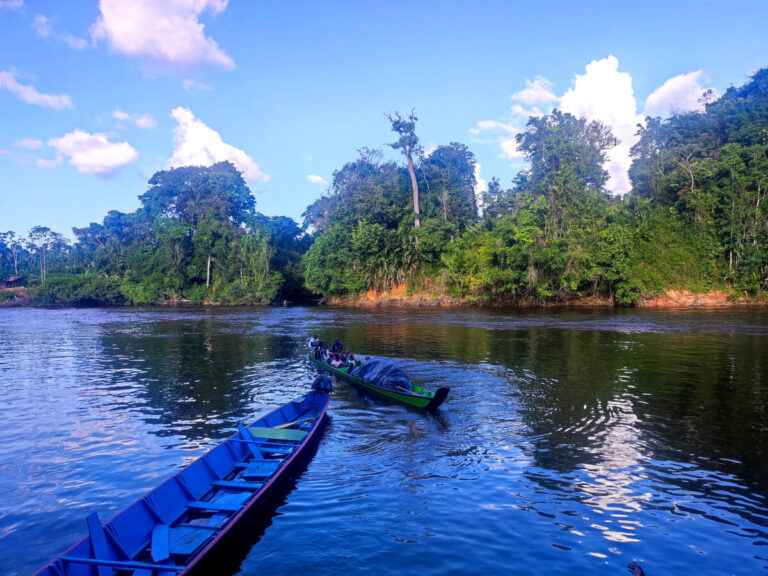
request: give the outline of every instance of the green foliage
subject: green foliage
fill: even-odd
[[[0,292],[0,303],[5,302],[13,301],[17,299],[17,295],[13,292]]]
[[[217,302],[236,304],[268,302],[278,297],[282,288],[289,283],[287,297],[302,297],[301,259],[309,244],[299,226],[288,217],[269,218],[255,212],[255,201],[239,172],[230,163],[219,163],[209,167],[185,167],[156,173],[151,179],[149,190],[140,196],[141,206],[135,213],[109,212],[101,224],[93,223],[87,227],[73,230],[77,241],[72,247],[58,234],[40,226],[33,228],[26,250],[19,252],[17,237],[11,233],[0,236],[0,263],[6,271],[14,262],[14,252],[28,279],[38,278],[45,287],[37,292],[36,301],[45,305],[135,304],[140,305],[172,301]],[[66,277],[48,286],[57,275]]]
[[[62,306],[90,306],[101,305],[116,306],[131,303],[122,292],[119,280],[94,277],[77,276],[79,277],[54,278],[39,287],[33,295],[36,305],[53,307]]]
[[[350,244],[350,232],[337,224],[318,237],[304,257],[306,286],[313,292],[325,295],[333,295],[356,294],[368,288],[362,273],[353,269],[354,256]]]
[[[720,98],[703,94],[704,111],[646,119],[632,152],[632,192],[623,200],[606,194],[605,153],[618,143],[607,127],[557,111],[531,119],[516,141],[528,164],[508,190],[491,178],[478,215],[474,154],[463,144],[452,142],[425,154],[416,135],[416,116],[387,116],[399,140],[389,145],[403,154],[404,163],[383,160],[382,151],[362,148],[358,158],[335,171],[328,192],[305,210],[302,229],[290,218],[258,215],[254,199],[236,168],[227,163],[157,172],[135,213],[108,212],[102,223],[72,230],[77,240],[73,245],[47,227],[35,226],[26,239],[12,232],[0,233],[0,276],[22,275],[26,284],[35,286],[36,302],[46,305],[147,304],[176,300],[246,304],[319,295],[344,296],[406,284],[408,293],[427,287],[479,302],[564,301],[575,296],[607,297],[625,305],[670,289],[719,290],[760,295],[768,288],[768,69],[758,71],[743,87],[731,88]]]

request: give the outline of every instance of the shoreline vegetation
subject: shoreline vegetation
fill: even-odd
[[[768,294],[768,69],[758,70],[743,86],[730,88],[722,95],[702,94],[700,111],[644,120],[631,151],[630,192],[618,198],[607,191],[606,158],[619,143],[607,126],[560,112],[530,118],[525,130],[515,137],[516,150],[528,163],[507,188],[494,178],[480,191],[476,158],[468,146],[454,141],[425,152],[419,141],[416,115],[387,114],[394,141],[388,145],[401,160],[386,159],[381,149],[359,148],[358,157],[336,170],[326,193],[306,208],[301,224],[282,216],[269,217],[257,212],[255,199],[239,171],[230,163],[176,168],[154,174],[136,212],[110,211],[101,222],[73,230],[74,242],[44,226],[35,226],[25,237],[11,231],[0,234],[0,280],[13,286],[0,291],[0,306],[248,305],[317,302],[330,306],[486,307],[623,306],[667,308],[713,308],[766,305]]]

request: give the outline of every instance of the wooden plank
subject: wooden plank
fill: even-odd
[[[169,526],[164,524],[157,524],[153,530],[152,534],[151,553],[152,559],[156,562],[161,562],[168,559],[170,557],[169,546]]]
[[[260,438],[276,440],[301,441],[306,437],[308,433],[302,430],[297,430],[285,428],[281,429],[265,427],[251,427],[247,429],[253,438]]]
[[[89,565],[101,567],[105,567],[116,568],[124,570],[142,570],[159,571],[180,572],[184,570],[186,566],[168,565],[164,565],[140,562],[132,561],[123,561],[104,559],[98,559],[79,557],[63,556],[59,559],[67,563]]]
[[[261,483],[244,482],[234,481],[228,481],[220,480],[218,481],[213,481],[212,485],[217,487],[230,488],[249,490],[256,490],[262,487],[264,485]]]
[[[246,427],[241,424],[238,425],[238,430],[242,440],[251,441],[253,440],[253,438]],[[264,458],[263,456],[256,446],[249,442],[246,444],[254,459],[263,460]]]
[[[200,546],[212,536],[214,532],[209,528],[196,527],[188,525],[184,525],[177,528],[172,528],[170,532],[170,553],[177,556],[188,556],[195,552]]]
[[[93,555],[95,559],[104,560],[109,559],[109,550],[107,545],[105,533],[98,514],[95,512],[87,516],[86,521],[89,533],[92,550]],[[104,565],[98,566],[98,576],[113,576],[114,573],[111,567]]]
[[[198,501],[190,501],[185,504],[186,507],[201,510],[207,510],[231,512],[235,512],[241,509],[243,507],[239,505],[221,503]]]
[[[263,462],[254,462],[248,465],[242,473],[242,478],[247,479],[264,478],[268,477],[276,471],[280,463],[276,461],[265,461]]]

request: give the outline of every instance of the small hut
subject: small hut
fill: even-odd
[[[21,287],[22,283],[21,280],[23,279],[19,276],[8,277],[0,280],[0,288],[16,288]]]

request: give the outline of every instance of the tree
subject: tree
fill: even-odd
[[[529,118],[526,130],[515,137],[517,145],[530,165],[518,178],[518,192],[528,192],[534,195],[542,194],[546,198],[549,210],[544,237],[556,240],[567,234],[570,226],[593,217],[590,212],[607,199],[604,188],[609,175],[604,167],[607,151],[619,143],[608,127],[597,121],[587,122],[585,118],[578,119],[570,114],[556,110],[547,116]]]
[[[392,148],[401,150],[406,159],[408,171],[410,176],[413,195],[413,202],[415,219],[414,224],[415,228],[420,228],[420,220],[419,197],[418,183],[415,172],[413,157],[420,154],[422,149],[419,143],[419,140],[415,133],[415,126],[418,119],[415,115],[413,109],[410,115],[407,119],[402,118],[399,112],[395,111],[394,116],[391,113],[386,115],[391,124],[391,129],[399,135],[398,141],[394,143],[389,144]]]
[[[8,248],[12,255],[14,267],[14,275],[18,277],[18,260],[19,252],[23,247],[24,238],[18,235],[14,231],[9,231],[4,233],[0,233],[0,239]]]
[[[47,261],[49,252],[57,250],[64,251],[68,244],[67,240],[59,233],[53,232],[50,228],[38,225],[34,227],[30,230],[28,242],[31,249],[37,253],[39,260],[41,280],[41,284],[45,284],[47,272]]]
[[[437,213],[445,222],[449,221],[455,224],[462,230],[477,218],[477,202],[475,196],[476,179],[475,174],[476,161],[474,155],[465,144],[453,142],[446,146],[439,146],[427,157],[422,160],[419,171],[423,178],[427,192],[426,198],[422,191],[422,206],[428,203],[427,209]]]

